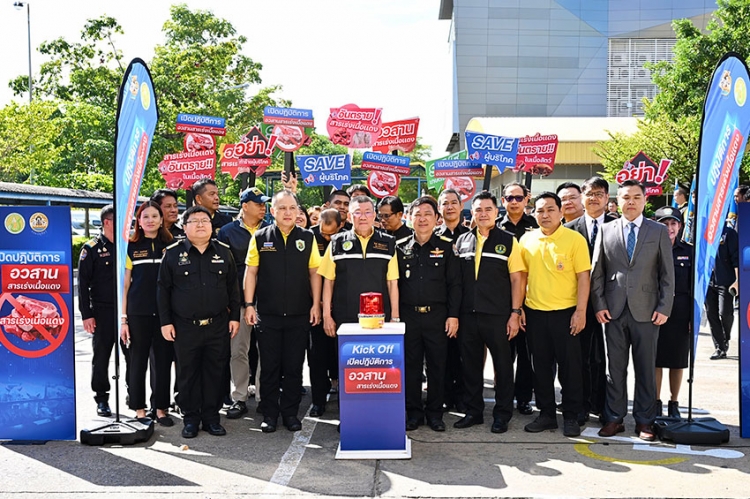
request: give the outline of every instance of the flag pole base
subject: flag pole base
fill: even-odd
[[[137,419],[129,419],[122,421],[115,421],[93,429],[84,429],[80,431],[80,440],[82,444],[93,446],[100,446],[106,444],[132,445],[140,442],[144,442],[150,440],[154,433],[154,421],[144,419],[139,420]]]
[[[661,440],[669,440],[677,444],[696,445],[716,445],[727,443],[730,438],[730,432],[724,425],[713,418],[699,418],[690,420],[678,418],[661,417],[656,419],[654,426],[655,431]]]

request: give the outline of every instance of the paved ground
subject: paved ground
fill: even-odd
[[[695,405],[699,416],[711,415],[730,427],[731,442],[719,447],[686,447],[664,443],[646,444],[632,437],[633,419],[626,420],[627,432],[615,440],[596,437],[599,425],[591,422],[579,439],[564,438],[560,431],[529,434],[521,429],[536,416],[515,415],[506,434],[490,434],[491,404],[486,409],[484,426],[458,431],[451,426],[460,416],[447,413],[448,431],[439,435],[424,427],[408,434],[412,441],[413,459],[405,461],[367,460],[338,462],[334,457],[338,441],[336,412],[330,411],[321,418],[304,418],[302,431],[293,434],[282,428],[274,434],[261,434],[254,401],[250,405],[250,412],[244,420],[223,420],[229,435],[215,438],[203,433],[191,441],[180,438],[181,422],[171,428],[158,427],[151,441],[133,446],[88,447],[77,442],[51,442],[44,445],[0,445],[0,466],[4,471],[0,486],[0,497],[77,497],[107,494],[108,499],[159,494],[178,494],[182,497],[305,496],[420,497],[748,497],[750,441],[738,438],[738,364],[736,355],[721,361],[707,360],[712,350],[710,336],[704,332],[700,337],[696,368]],[[88,383],[91,357],[90,339],[79,327],[75,336],[79,428],[91,428],[103,419],[97,419]],[[680,402],[687,406],[687,386],[685,382]],[[306,395],[301,411],[308,412],[311,399]],[[121,393],[121,413],[130,416]],[[736,334],[729,353],[737,353]],[[488,387],[484,397],[493,396]]]

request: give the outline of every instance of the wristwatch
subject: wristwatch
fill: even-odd
[[[401,318],[391,318],[391,322],[397,322],[395,323],[401,322],[400,319]]]
[[[522,314],[522,309],[511,309],[511,313],[515,313],[519,315],[520,317]]]
[[[254,307],[254,303],[250,302],[244,302],[243,306],[247,308],[248,307]]]

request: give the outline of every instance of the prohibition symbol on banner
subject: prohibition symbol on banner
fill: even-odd
[[[0,343],[4,346],[11,352],[19,356],[27,358],[39,358],[48,355],[56,350],[64,341],[67,335],[70,324],[70,317],[69,312],[64,300],[59,293],[50,293],[49,295],[54,299],[62,321],[59,332],[56,336],[51,333],[49,327],[36,323],[36,317],[15,297],[10,293],[5,293],[0,296],[0,310],[2,310],[6,302],[10,304],[20,316],[29,320],[33,327],[49,344],[43,348],[37,349],[29,349],[23,348],[17,345],[8,337],[9,333],[6,330],[6,325],[0,325]],[[26,343],[30,346],[34,345],[37,341],[30,341]]]

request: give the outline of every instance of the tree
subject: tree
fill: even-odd
[[[698,162],[698,153],[700,126],[706,89],[717,63],[726,52],[734,51],[746,58],[750,52],[750,39],[746,36],[750,28],[750,4],[745,0],[717,0],[717,8],[704,34],[688,19],[673,21],[673,28],[677,37],[673,61],[663,61],[647,66],[652,72],[652,81],[659,87],[659,93],[645,107],[645,119],[640,122],[638,132],[632,136],[614,135],[611,140],[599,144],[597,152],[602,156],[607,176],[611,178],[621,168],[625,161],[642,149],[656,161],[664,157],[675,160],[671,168],[668,182],[673,183],[674,179],[689,183]],[[741,177],[747,179],[750,172],[750,156],[744,155],[741,168]]]

